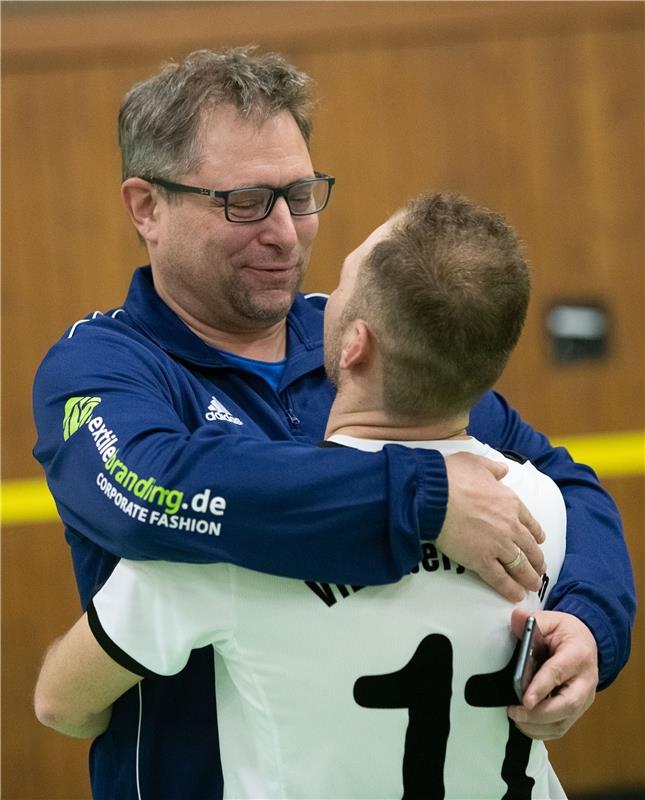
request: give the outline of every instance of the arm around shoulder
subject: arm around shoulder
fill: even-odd
[[[274,441],[261,431],[244,406],[246,398],[228,399],[223,388],[218,396],[243,424],[203,419],[212,395],[189,372],[158,352],[134,330],[115,330],[118,322],[100,318],[80,327],[73,338],[57,344],[40,368],[33,391],[38,439],[34,453],[44,468],[64,523],[75,533],[118,557],[202,563],[227,562],[287,577],[338,583],[379,584],[398,580],[419,562],[421,533],[438,529],[445,510],[446,482],[443,460],[437,453],[418,454],[405,447],[387,448],[387,452],[366,453],[348,448],[322,448],[286,438]],[[307,392],[321,390],[316,382]]]

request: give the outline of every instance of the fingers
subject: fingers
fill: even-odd
[[[522,704],[508,707],[508,715],[523,733],[533,738],[545,740],[559,738],[581,717],[594,701],[598,682],[597,649],[593,635],[583,622],[570,614],[551,611],[535,611],[534,615],[543,634],[547,641],[551,655],[538,671],[525,692]],[[519,637],[528,612],[516,608],[511,617],[511,626],[514,633]]]
[[[519,639],[523,637],[525,623],[527,618],[532,615],[532,612],[524,609],[514,609],[511,616],[511,626],[513,634]]]
[[[544,740],[556,739],[564,735],[591,705],[595,695],[582,691],[580,687],[572,686],[564,688],[562,692],[556,694],[544,700],[532,709],[528,709],[522,705],[508,707],[507,713],[521,731],[532,738]]]
[[[564,692],[545,699],[534,708],[527,708],[523,705],[515,705],[508,707],[507,713],[509,718],[513,720],[521,731],[532,738],[545,740],[557,738],[564,734],[587,708],[588,704],[575,701]]]
[[[508,600],[514,603],[518,603],[525,599],[526,591],[524,587],[520,584],[509,574],[504,569],[499,562],[494,562],[490,565],[481,565],[479,569],[479,574],[481,578],[485,582],[499,594]]]
[[[563,674],[562,668],[558,663],[557,657],[550,657],[542,666],[535,675],[526,690],[523,697],[523,706],[528,710],[532,710],[544,701],[546,702],[554,691],[573,675],[567,674]]]
[[[522,562],[524,558],[524,555],[521,549],[518,546],[516,554],[513,559],[507,562],[501,561],[502,565],[508,572],[518,567]]]
[[[570,713],[576,710],[579,716],[590,705],[595,694],[598,679],[596,650],[587,650],[583,642],[571,644],[566,642],[558,646],[548,634],[543,632],[551,649],[552,653],[534,676],[523,697],[523,706],[530,711],[539,708],[543,710],[562,709]],[[554,706],[555,697],[557,701]]]
[[[531,514],[523,503],[520,503],[520,508],[519,521],[528,531],[533,538],[533,540],[539,544],[543,543],[545,540],[545,535],[540,525]]]
[[[537,542],[545,539],[542,530],[525,506],[511,489],[499,481],[508,471],[507,464],[468,454],[462,453],[445,457],[449,491],[445,520],[435,544],[448,556],[464,566],[477,572],[486,583],[509,601],[518,602],[525,598],[525,591],[538,591],[545,568],[544,558]]]
[[[534,740],[549,741],[561,738],[569,729],[572,725],[566,720],[545,724],[536,724],[529,722],[520,722],[513,719],[509,713],[509,717],[514,721],[517,728],[525,735]]]
[[[518,545],[524,554],[525,560],[540,578],[546,572],[546,564],[543,553],[538,544],[532,539],[527,539],[529,540],[517,542]]]
[[[515,567],[510,564],[504,565],[502,564],[508,576],[517,586],[530,591],[538,591],[542,583],[542,578],[543,570],[537,571],[528,559],[522,555],[521,561]],[[543,565],[543,558],[541,560]]]
[[[523,559],[513,558],[500,560],[506,570],[510,572],[514,580],[520,585],[529,590],[538,591],[540,587],[542,575],[546,572],[546,564],[543,553],[539,545],[545,538],[544,532],[539,524],[533,517],[523,503],[518,500],[518,513],[513,542],[524,557]]]
[[[478,565],[477,570],[481,578],[498,593],[511,602],[518,603],[525,599],[526,591],[539,591],[542,584],[542,575],[545,569],[544,561],[541,553],[533,541],[534,546],[538,549],[539,557],[536,559],[531,550],[531,557],[541,565],[539,573],[522,551],[516,545],[516,555],[519,549],[520,557],[518,561],[516,556],[505,564],[498,560]]]
[[[534,563],[534,559],[543,558],[539,545],[545,541],[545,535],[540,525],[534,518],[522,503],[518,500],[517,522],[515,532],[516,542],[534,566],[539,567],[539,563]]]

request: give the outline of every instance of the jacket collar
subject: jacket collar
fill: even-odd
[[[135,270],[124,306],[133,323],[168,353],[192,364],[203,367],[231,366],[219,356],[216,349],[195,335],[181,320],[174,311],[164,303],[154,289],[151,268],[147,266]],[[299,293],[287,317],[287,366],[282,384],[285,385],[301,375],[323,365],[323,312]]]

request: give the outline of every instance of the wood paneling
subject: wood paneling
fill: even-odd
[[[122,95],[132,83],[154,72],[161,61],[199,47],[258,42],[262,49],[279,49],[314,76],[320,93],[312,146],[316,165],[338,177],[305,285],[308,290],[332,290],[343,256],[411,194],[429,189],[459,191],[506,214],[522,235],[533,267],[533,298],[524,337],[499,386],[526,417],[548,434],[567,434],[642,428],[645,420],[643,317],[643,3],[390,3],[7,3],[2,3],[3,265],[2,286],[3,478],[38,476],[40,471],[30,454],[34,438],[30,412],[31,378],[45,351],[70,323],[93,310],[116,307],[123,298],[132,268],[146,259],[120,205],[116,115]],[[45,646],[77,613],[66,546],[57,525],[8,529],[3,544],[4,797],[10,800],[61,800],[87,796],[85,746],[40,729],[31,716],[29,693]],[[632,663],[563,741],[553,746],[554,761],[569,790],[644,783],[642,703],[643,624],[639,625]],[[565,367],[551,363],[543,318],[551,302],[580,298],[600,299],[611,309],[611,352],[605,360]],[[642,587],[643,483],[637,478],[610,483],[622,510]]]
[[[3,637],[2,660],[2,797],[6,800],[90,800],[88,772],[88,741],[66,738],[39,724],[33,713],[33,691],[43,655],[51,642],[65,631],[80,613],[68,548],[58,525],[5,528],[2,539],[2,631]]]
[[[645,707],[643,700],[645,685],[643,666],[645,655],[645,628],[640,617],[634,632],[630,661],[612,685],[606,690],[599,693],[593,705],[562,739],[548,744],[551,760],[564,786],[569,792],[617,787],[645,789]],[[645,550],[643,545],[645,484],[643,477],[606,481],[608,488],[622,512],[628,541],[632,549],[635,578],[642,602],[645,579]]]
[[[335,2],[331,8],[328,2],[214,2],[57,2],[28,2],[4,0],[3,62],[11,69],[31,70],[59,64],[134,62],[202,47],[258,41],[269,46],[320,52],[338,51],[337,37],[351,37],[353,48],[360,47],[366,38],[379,41],[388,48],[395,44],[466,41],[485,38],[493,32],[514,38],[536,30],[557,36],[581,29],[607,31],[638,26],[642,21],[642,9],[632,2],[406,2],[403,8],[399,2]]]

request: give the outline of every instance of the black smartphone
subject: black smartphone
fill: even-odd
[[[547,659],[549,655],[548,647],[537,624],[535,617],[529,616],[526,621],[513,677],[513,684],[515,693],[520,703],[527,688],[538,669]]]

